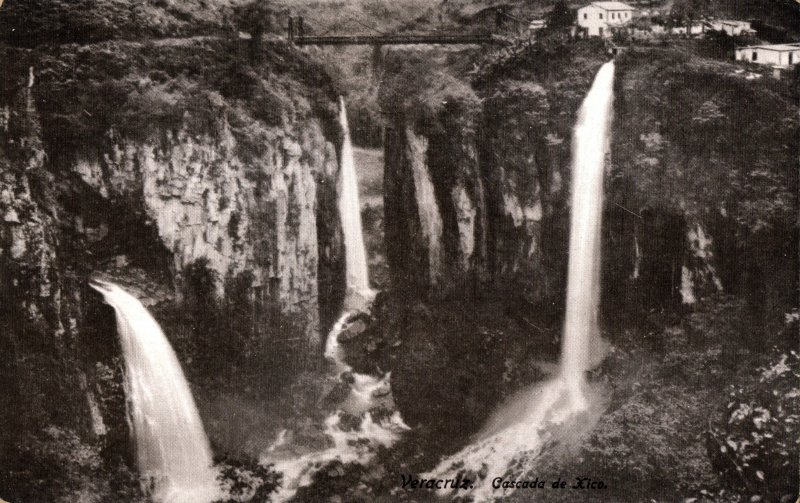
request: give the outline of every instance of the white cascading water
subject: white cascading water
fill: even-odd
[[[340,95],[339,100],[340,112],[339,119],[343,134],[343,140],[341,154],[341,190],[338,205],[343,232],[346,256],[346,280],[347,290],[350,295],[369,296],[371,292],[370,288],[366,252],[363,234],[357,177],[346,109],[344,99]]]
[[[599,71],[591,88],[582,105],[573,137],[573,163],[570,236],[566,312],[563,334],[561,373],[568,386],[574,393],[575,399],[580,403],[584,372],[600,363],[604,353],[599,334],[598,313],[600,297],[601,239],[601,229],[603,205],[603,181],[611,118],[613,95],[614,63],[609,61]]]
[[[377,452],[379,447],[388,448],[398,440],[403,432],[409,430],[398,411],[380,421],[375,421],[369,410],[390,399],[390,372],[378,377],[357,373],[344,361],[338,336],[346,331],[353,315],[367,308],[376,294],[370,287],[361,219],[357,177],[344,99],[340,97],[340,122],[344,137],[341,160],[341,187],[339,209],[346,253],[347,298],[345,302],[345,311],[330,331],[326,341],[325,356],[333,365],[332,373],[336,378],[346,373],[352,378],[349,395],[338,405],[339,410],[327,417],[324,423],[324,432],[331,442],[328,448],[304,450],[302,446],[293,445],[290,431],[281,430],[273,443],[261,457],[261,463],[273,463],[276,471],[283,474],[282,485],[273,497],[274,501],[286,501],[292,498],[298,489],[311,483],[313,474],[333,461],[366,464]],[[341,424],[342,413],[361,416],[359,427],[342,429]]]
[[[603,180],[613,97],[614,63],[610,61],[601,67],[581,107],[573,139],[572,206],[566,313],[559,376],[516,394],[493,415],[471,444],[457,453],[442,460],[436,468],[420,477],[440,479],[455,479],[459,474],[476,480],[470,494],[474,501],[489,501],[509,495],[514,489],[493,489],[491,478],[505,476],[506,480],[525,476],[533,467],[533,462],[548,441],[555,438],[576,438],[596,420],[598,404],[588,399],[584,373],[602,360],[605,349],[599,335],[598,314],[600,287],[601,222],[603,201]],[[464,497],[467,490],[455,493]],[[595,414],[580,414],[589,411]]]
[[[126,368],[128,400],[138,465],[144,488],[157,503],[208,503],[220,497],[216,471],[212,466],[211,449],[188,384],[175,354],[160,327],[141,302],[118,286],[109,282],[94,280],[91,286],[103,295],[107,303],[115,309],[117,324]]]

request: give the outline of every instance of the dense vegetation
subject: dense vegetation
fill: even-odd
[[[28,67],[34,68],[37,85],[35,89],[46,144],[58,145],[63,156],[78,148],[85,149],[101,140],[110,129],[117,129],[121,135],[145,138],[157,131],[176,129],[180,123],[196,133],[210,133],[220,117],[226,117],[234,133],[244,146],[243,155],[247,156],[247,148],[257,148],[263,127],[278,125],[292,117],[296,112],[289,96],[296,92],[310,93],[310,104],[320,115],[333,121],[337,111],[324,109],[336,96],[333,83],[320,65],[287,45],[279,44],[255,56],[250,54],[247,44],[231,39],[190,40],[171,43],[111,41],[84,47],[66,47],[55,52],[44,49],[25,50],[9,48],[2,49],[2,59],[8,63],[2,78],[2,89],[14,89],[27,79]]]
[[[618,205],[649,208],[706,221],[715,240],[715,255],[725,289],[747,298],[749,311],[768,333],[774,330],[784,313],[796,305],[798,238],[797,206],[798,180],[795,154],[798,150],[797,93],[792,79],[773,80],[759,67],[746,67],[695,57],[686,49],[644,49],[631,51],[620,58],[614,143],[615,163],[620,169],[614,182],[613,196]]]
[[[156,37],[202,35],[213,35],[230,26],[233,2],[226,0],[207,1],[203,0],[179,1],[169,0],[151,0],[133,3],[122,0],[32,0],[6,2],[0,20],[0,39],[14,45],[33,46],[41,44],[87,43],[113,39],[138,39],[144,37]]]
[[[673,261],[641,281],[659,283],[653,293],[620,284],[603,293],[620,297],[604,306],[605,336],[617,347],[591,380],[612,393],[605,414],[581,447],[549,452],[542,462],[554,475],[580,473],[604,477],[617,502],[664,498],[663,487],[673,487],[676,497],[717,502],[791,501],[798,493],[798,276],[797,74],[777,81],[760,68],[721,61],[713,41],[634,48],[618,58],[612,176],[608,183],[607,277],[629,269],[632,257],[612,254],[632,239],[629,230],[650,223],[662,236],[643,245],[649,253],[681,261],[686,222],[701,221],[708,229],[724,292],[706,296],[694,307],[676,305]],[[258,150],[269,127],[293,122],[299,113],[319,116],[330,131],[336,131],[335,98],[345,94],[356,143],[377,147],[383,142],[384,113],[401,117],[431,139],[433,177],[444,186],[463,160],[459,142],[478,137],[484,167],[499,159],[522,171],[534,157],[542,185],[551,165],[567,165],[573,118],[597,67],[607,58],[604,45],[595,41],[573,42],[555,30],[539,41],[520,40],[506,49],[300,50],[269,38],[283,32],[288,6],[306,15],[309,30],[319,33],[354,16],[367,16],[380,30],[484,29],[476,15],[489,1],[451,0],[435,7],[424,1],[239,5],[235,2],[8,0],[0,17],[0,91],[4,97],[22,89],[33,66],[42,132],[52,163],[106,141],[108,131],[143,138],[181,127],[192,133],[211,134],[224,116],[245,156]],[[549,296],[537,305],[522,299],[532,292],[515,288],[508,296],[485,290],[475,299],[413,299],[396,290],[378,298],[370,328],[348,345],[351,362],[360,372],[391,371],[397,404],[415,430],[394,449],[380,452],[376,466],[337,465],[316,475],[314,487],[300,494],[300,500],[386,501],[415,496],[396,492],[398,474],[428,470],[442,454],[459,448],[503,398],[545,377],[536,360],[556,362],[564,297],[560,289],[537,277]],[[302,433],[319,440],[313,425],[332,405],[321,400],[344,385],[315,375],[289,376],[284,355],[292,352],[293,320],[255,314],[246,293],[252,278],[245,274],[227,281],[222,302],[211,293],[220,280],[201,261],[188,268],[179,304],[153,282],[169,283],[169,258],[164,250],[140,249],[153,235],[137,233],[104,242],[106,260],[123,253],[148,272],[131,280],[155,299],[153,311],[172,337],[193,384],[231,496],[266,502],[281,477],[255,461],[280,426],[305,416]],[[16,357],[2,366],[3,408],[15,411],[0,427],[0,497],[27,502],[144,501],[131,465],[124,428],[108,432],[101,443],[88,434],[82,380],[87,372],[97,383],[96,394],[119,420],[125,415],[121,371],[111,314],[86,292],[84,337],[94,349],[77,361],[93,362],[88,370],[73,362],[74,343],[55,348],[46,326],[28,326],[18,335],[9,303],[0,302],[1,349]],[[738,17],[760,16],[797,33],[797,6],[783,2],[675,2],[687,18],[712,10]],[[542,247],[554,276],[564,276],[565,202],[552,197],[555,216],[545,229]],[[572,4],[529,1],[513,3],[514,10],[569,25]],[[87,198],[80,202],[126,227],[142,228],[139,217]],[[79,258],[94,250],[78,238],[60,244]],[[272,330],[270,340],[251,337],[254,324],[262,322]],[[34,188],[43,200],[52,179],[41,177]],[[374,208],[364,221],[372,228],[383,224]],[[240,29],[266,38],[245,40],[233,34]],[[67,265],[85,273],[91,265],[76,259]],[[520,192],[535,196],[520,175]]]
[[[762,68],[720,61],[713,40],[634,48],[618,57],[611,176],[608,181],[606,290],[613,302],[605,302],[606,335],[617,348],[595,376],[596,382],[614,390],[608,409],[584,445],[554,450],[539,464],[553,477],[567,473],[596,474],[612,484],[615,502],[663,498],[662,487],[675,487],[676,497],[709,501],[790,501],[797,493],[796,397],[798,392],[796,360],[797,259],[797,94],[794,74],[777,81]],[[530,367],[531,352],[546,358],[555,356],[559,327],[557,319],[540,306],[524,306],[516,289],[514,298],[470,301],[470,313],[438,300],[381,311],[383,336],[369,342],[390,353],[380,367],[393,369],[393,384],[405,416],[419,424],[419,440],[398,447],[420,472],[430,469],[438,457],[432,451],[453,450],[465,440],[458,427],[473,428],[504,393],[542,377],[535,372],[515,374],[510,369]],[[602,47],[568,42],[555,34],[536,44],[522,43],[486,56],[453,53],[447,58],[412,52],[387,56],[388,78],[382,88],[382,104],[426,136],[437,149],[454,149],[445,125],[472,120],[481,108],[485,118],[497,117],[478,141],[492,140],[492,130],[534,145],[541,136],[568,142],[574,113],[601,58]],[[703,222],[713,240],[712,252],[726,293],[705,296],[692,308],[681,307],[673,271],[688,254],[684,244],[687,222]],[[634,264],[622,255],[633,228],[645,234],[644,258],[660,257],[638,286],[629,281],[626,268]],[[525,148],[494,144],[495,152],[512,156],[520,167],[531,158]],[[446,154],[430,164],[432,173],[456,158]],[[413,399],[423,388],[442,408]],[[453,348],[462,345],[480,347],[481,361],[471,361],[472,352]],[[447,324],[457,327],[458,343],[443,335]],[[507,326],[489,318],[500,311],[513,323]],[[507,357],[503,363],[495,361],[495,349]],[[437,366],[449,355],[447,373]],[[431,385],[426,375],[443,375]],[[404,402],[405,387],[416,392]],[[573,501],[566,494],[552,501]],[[469,384],[480,380],[480,391]],[[513,501],[527,501],[523,493]]]

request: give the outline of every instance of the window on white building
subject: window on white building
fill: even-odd
[[[603,14],[601,13],[599,13],[599,19],[603,19]]]
[[[584,13],[584,19],[588,19],[588,13]]]
[[[758,55],[756,51],[753,51],[751,60],[754,61],[756,61]]]

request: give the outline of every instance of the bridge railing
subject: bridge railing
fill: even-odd
[[[298,45],[384,45],[443,44],[447,45],[458,44],[503,44],[507,43],[501,38],[490,34],[447,34],[439,33],[427,35],[415,34],[389,34],[367,35],[306,35],[306,26],[303,17],[289,17],[288,24],[288,38],[291,43]]]

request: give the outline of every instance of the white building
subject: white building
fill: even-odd
[[[735,49],[735,59],[738,61],[746,61],[766,65],[781,67],[787,67],[796,64],[800,62],[800,43],[794,43],[790,44],[760,45],[755,46],[739,47]]]
[[[730,36],[753,35],[757,32],[751,28],[751,22],[734,20],[713,20],[708,23],[713,30],[723,32]]]
[[[670,33],[674,35],[678,35],[697,36],[705,34],[705,25],[699,22],[695,22],[686,25],[682,25],[674,26],[670,29]]]
[[[593,36],[608,37],[614,29],[624,26],[633,20],[635,9],[628,5],[618,1],[598,1],[578,9],[577,24],[587,36]]]

